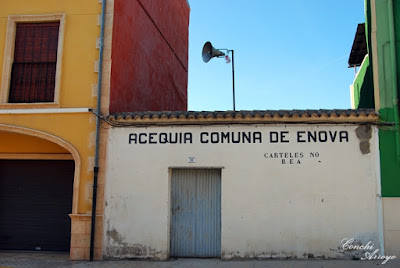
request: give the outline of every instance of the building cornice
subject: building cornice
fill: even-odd
[[[238,111],[215,111],[211,112],[203,111],[198,112],[192,111],[179,111],[169,112],[165,111],[157,112],[130,112],[111,114],[105,118],[105,121],[114,126],[145,125],[189,125],[193,124],[197,125],[206,124],[276,124],[280,123],[285,124],[297,124],[301,123],[310,124],[317,123],[348,124],[378,123],[379,116],[374,109],[357,109],[355,110],[270,110]]]

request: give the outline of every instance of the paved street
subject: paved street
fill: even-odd
[[[239,268],[244,267],[255,268],[262,267],[285,268],[299,267],[300,268],[326,268],[349,267],[362,268],[367,267],[400,267],[400,260],[391,260],[384,265],[379,261],[326,260],[265,260],[243,261],[223,261],[216,259],[180,259],[162,262],[129,260],[117,261],[97,261],[93,262],[83,261],[69,261],[69,255],[64,253],[34,253],[27,252],[23,253],[9,252],[0,252],[0,268],[35,267],[33,268],[74,267],[138,267],[161,268],[170,268],[174,267],[191,268],[211,267],[224,268]]]

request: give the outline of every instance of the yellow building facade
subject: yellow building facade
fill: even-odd
[[[0,249],[47,250],[69,250],[71,259],[77,260],[89,259],[92,199],[96,134],[96,116],[91,111],[96,109],[98,81],[100,21],[102,9],[102,1],[94,0],[83,1],[39,0],[34,1],[18,0],[0,0],[0,112],[0,185],[4,209],[0,214],[0,223],[4,227],[0,234]],[[94,259],[101,259],[103,194],[102,172],[100,169],[99,180],[99,187],[96,228],[97,232],[94,245]],[[56,24],[56,59],[52,62],[35,49],[42,48],[51,38],[47,36],[47,28]],[[56,69],[52,77],[50,95],[43,101],[40,94],[41,86],[27,88],[25,84],[33,83],[38,76],[38,84],[45,84],[37,73],[46,72],[46,78],[52,68]],[[25,32],[19,29],[21,25],[35,28],[36,34],[30,35],[31,29]],[[110,52],[106,47],[104,55],[103,66],[109,62]],[[109,75],[105,69],[103,82],[109,80]],[[17,53],[22,53],[22,60],[18,60]],[[59,215],[55,211],[61,210],[63,214]],[[25,236],[17,235],[23,231]],[[32,40],[38,36],[42,36],[37,40]],[[110,83],[104,82],[105,87]]]
[[[106,160],[110,126],[105,118],[112,112],[158,110],[185,110],[187,106],[187,64],[189,8],[186,0],[157,1],[149,0],[132,1],[128,0],[34,0],[0,0],[0,240],[0,250],[68,251],[72,260],[102,259],[104,234],[103,217],[105,204],[104,193]],[[166,64],[154,60],[161,57]]]

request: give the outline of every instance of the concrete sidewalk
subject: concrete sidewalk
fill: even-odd
[[[283,268],[330,268],[353,267],[357,268],[370,267],[400,267],[400,260],[391,260],[384,264],[380,261],[369,261],[337,260],[260,260],[238,261],[222,261],[218,259],[176,259],[162,262],[156,261],[143,261],[133,260],[111,261],[96,261],[92,262],[84,261],[69,261],[69,253],[55,253],[19,252],[0,252],[0,268],[6,267],[9,268],[29,267],[40,268],[75,267],[113,267],[117,268],[122,267],[135,267],[166,268],[178,267],[187,268],[213,267],[222,268],[236,268],[247,267],[256,268],[260,267]]]

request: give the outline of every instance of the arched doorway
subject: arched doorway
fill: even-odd
[[[71,223],[69,216],[73,211],[74,179],[77,173],[77,162],[73,154],[77,155],[76,151],[71,152],[63,146],[64,141],[58,138],[48,134],[32,130],[20,128],[10,129],[0,126],[0,140],[5,141],[0,144],[0,250],[29,250],[52,251],[70,251]]]

